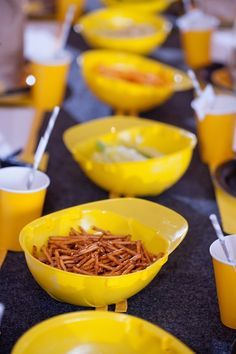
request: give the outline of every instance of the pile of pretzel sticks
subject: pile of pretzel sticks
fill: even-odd
[[[162,251],[155,255],[146,250],[141,240],[131,241],[131,235],[114,235],[109,231],[103,230],[94,226],[92,229],[93,231],[88,233],[81,226],[78,231],[72,228],[68,236],[50,236],[46,245],[42,246],[39,251],[34,244],[32,255],[40,261],[46,264],[59,269],[70,272],[87,275],[115,276],[135,272],[146,268],[164,255]]]

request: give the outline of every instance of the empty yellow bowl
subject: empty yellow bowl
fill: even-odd
[[[133,316],[108,312],[83,311],[59,315],[42,322],[35,326],[24,334],[18,341],[13,349],[12,354],[96,354],[160,354],[193,354],[193,352],[175,337],[151,323]]]
[[[132,199],[121,198],[94,202],[70,208],[42,217],[27,225],[20,234],[20,243],[25,255],[29,269],[36,281],[49,295],[58,300],[76,305],[99,307],[120,302],[132,296],[144,288],[156,275],[167,260],[170,253],[175,249],[185,236],[188,228],[186,220],[175,212],[155,203],[139,199]],[[32,248],[34,244],[39,248],[46,243],[50,235],[68,235],[71,227],[77,228],[79,225],[86,229],[96,226],[120,234],[131,234],[133,240],[138,239],[142,240],[147,249],[155,253],[161,251],[166,252],[164,256],[145,269],[137,272],[119,276],[94,276],[82,275],[68,272],[46,265],[32,256]]]
[[[105,5],[110,6],[128,9],[130,9],[133,11],[144,13],[147,12],[160,12],[166,10],[172,3],[176,1],[177,0],[102,0],[102,1]]]
[[[181,71],[156,61],[134,54],[122,52],[105,50],[90,50],[78,57],[78,62],[81,67],[81,71],[86,83],[93,93],[100,99],[118,110],[126,110],[141,111],[150,109],[164,102],[173,95],[174,91],[180,91],[188,89],[192,87],[192,83],[186,74]],[[157,85],[150,85],[133,82],[115,77],[109,77],[101,72],[101,68],[108,70],[121,70],[124,72],[146,75],[156,75],[162,78],[163,84]]]
[[[82,34],[90,46],[97,48],[102,48],[120,50],[142,54],[147,54],[153,51],[156,47],[161,45],[165,40],[171,29],[171,25],[169,21],[160,16],[155,16],[151,14],[143,14],[137,13],[131,10],[116,9],[110,8],[112,9],[106,9],[98,10],[83,16],[75,27]],[[131,30],[134,36],[128,36],[127,31],[129,34]],[[121,32],[125,30],[126,32]]]
[[[186,170],[191,160],[193,149],[196,144],[196,137],[191,133],[182,129],[166,124],[145,119],[123,117],[109,118],[110,117],[75,126],[67,130],[64,135],[64,141],[67,147],[86,174],[91,180],[104,189],[114,194],[130,196],[141,195],[155,195],[159,194],[171,186],[179,180]],[[130,146],[145,147],[161,152],[163,156],[151,158],[143,161],[121,162],[116,162],[108,163],[96,161],[92,156],[96,149],[97,141],[101,141],[107,144],[117,145],[122,144]]]

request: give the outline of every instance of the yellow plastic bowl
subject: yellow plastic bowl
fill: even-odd
[[[78,57],[78,63],[81,67],[82,74],[88,86],[97,97],[109,105],[117,109],[128,110],[141,111],[150,109],[158,105],[163,103],[172,96],[174,92],[188,89],[192,87],[192,83],[186,74],[181,71],[156,61],[134,54],[115,51],[103,50],[90,50]],[[157,86],[146,85],[130,82],[115,78],[109,78],[101,74],[98,70],[99,66],[113,67],[122,66],[123,69],[138,71],[142,73],[151,73],[164,75],[166,79],[165,85]]]
[[[147,54],[153,51],[156,47],[161,45],[164,42],[172,27],[169,21],[160,16],[155,16],[151,14],[146,14],[134,13],[133,10],[127,9],[129,10],[116,9],[110,8],[112,9],[106,9],[98,10],[83,16],[75,27],[84,37],[88,44],[96,48],[102,48],[120,50],[142,54]],[[133,25],[142,24],[146,24],[151,25],[154,29],[154,33],[137,37],[113,37],[110,35],[102,34],[104,30],[109,31],[124,28],[128,25]]]
[[[76,354],[80,353],[93,354],[144,354],[165,354],[169,353],[182,354],[193,354],[193,352],[175,337],[158,327],[142,319],[128,315],[109,312],[84,311],[80,312],[69,313],[57,316],[42,322],[25,333],[18,341],[13,349],[12,354]]]
[[[132,296],[144,288],[154,278],[168,258],[169,253],[173,251],[183,239],[188,229],[187,221],[178,214],[160,205],[145,200],[120,198],[90,203],[56,212],[38,219],[26,226],[20,234],[20,243],[24,252],[29,269],[36,281],[49,295],[58,300],[76,305],[98,307],[120,302]],[[133,239],[141,239],[148,250],[154,252],[165,251],[165,256],[143,270],[125,275],[117,276],[90,276],[71,273],[54,268],[39,261],[31,255],[33,245],[40,247],[47,242],[49,235],[67,235],[71,227],[76,228],[80,225],[86,229],[95,225],[104,229],[108,229],[114,233],[125,234],[130,233]]]
[[[130,9],[133,11],[144,13],[145,12],[153,12],[151,13],[160,12],[166,10],[172,3],[176,1],[177,0],[102,0],[102,1],[105,5],[110,6],[121,8]]]
[[[98,185],[104,189],[114,194],[130,196],[141,195],[155,195],[159,194],[171,186],[179,180],[186,170],[191,160],[193,149],[196,144],[196,137],[191,133],[182,129],[166,124],[145,119],[123,117],[107,118],[96,120],[96,121],[74,126],[66,131],[64,135],[64,141],[67,147],[88,177]],[[92,158],[93,152],[96,151],[96,145],[97,141],[103,141],[108,144],[124,143],[133,146],[147,147],[152,148],[163,153],[163,156],[148,159],[144,161],[108,163],[98,162]]]

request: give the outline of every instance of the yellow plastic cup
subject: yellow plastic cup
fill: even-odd
[[[225,238],[226,245],[230,255],[231,259],[235,260],[233,263],[235,266],[235,268],[228,262],[225,256],[221,245],[219,240],[214,241],[210,247],[210,253],[212,257],[216,284],[218,301],[219,305],[220,313],[221,320],[224,325],[231,328],[236,329],[236,234],[235,235],[227,236]]]
[[[197,128],[200,151],[202,161],[209,164],[213,168],[222,162],[228,160],[234,156],[233,150],[234,132],[236,121],[236,101],[235,97],[229,95],[225,95],[217,95],[213,107],[205,113],[205,117],[201,120],[196,111],[197,123]]]
[[[210,165],[215,166],[224,161],[233,157],[232,145],[234,125],[235,125],[236,114],[215,115],[211,114],[207,114],[203,121],[198,121],[198,131],[200,146],[201,155],[204,162],[208,162]]]
[[[32,189],[27,190],[26,183],[30,169],[27,167],[9,167],[0,169],[0,249],[15,251],[20,251],[22,250],[19,243],[19,234],[22,228],[31,221],[41,216],[43,206],[46,193],[46,190],[50,183],[49,177],[41,171],[36,171]]]
[[[56,16],[57,20],[63,22],[65,19],[68,8],[72,5],[74,5],[76,7],[73,22],[74,24],[83,11],[85,0],[57,0],[56,3]]]
[[[185,61],[188,66],[194,69],[197,69],[208,65],[212,62],[211,53],[211,42],[213,30],[211,29],[207,29],[205,30],[195,30],[181,31],[181,41],[184,54]]]
[[[196,9],[189,12],[176,21],[180,30],[180,35],[186,64],[192,68],[197,69],[206,66],[210,64],[212,60],[211,50],[211,46],[212,34],[219,24],[219,20],[217,18],[208,15],[197,9]]]
[[[68,74],[72,58],[69,52],[64,51],[60,55],[56,57],[52,57],[32,58],[31,71],[33,76],[35,77],[36,81],[32,88],[32,93],[33,105],[37,108],[47,110],[51,110],[57,105],[61,105],[64,98]]]

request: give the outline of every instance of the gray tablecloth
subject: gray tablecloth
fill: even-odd
[[[220,321],[211,259],[208,250],[210,244],[215,240],[215,234],[209,222],[208,217],[211,212],[218,212],[208,170],[206,166],[201,163],[196,149],[190,166],[186,174],[177,184],[161,195],[147,199],[164,205],[176,211],[185,217],[189,223],[189,231],[187,237],[175,252],[170,256],[169,260],[149,286],[129,300],[128,313],[143,318],[156,324],[176,336],[190,347],[197,353],[228,354],[236,332],[223,326]],[[64,208],[83,203],[107,198],[107,193],[95,185],[86,177],[67,151],[62,141],[63,132],[77,121],[81,122],[102,116],[110,114],[110,109],[95,98],[88,90],[81,77],[75,62],[70,74],[68,95],[49,144],[50,159],[48,173],[52,182],[48,191],[45,206],[44,213],[48,213]],[[8,354],[16,340],[28,329],[39,322],[55,315],[83,309],[78,307],[57,302],[48,296],[36,283],[28,270],[22,253],[9,253],[0,273],[0,302],[4,303],[6,307],[0,340],[0,353]],[[173,124],[195,132],[193,114],[190,107],[193,92],[189,92],[175,94],[166,104],[142,115],[151,119]],[[163,48],[153,56],[181,67],[183,66],[182,56],[175,30]],[[76,54],[87,48],[84,42],[74,34],[70,36],[70,49]]]

